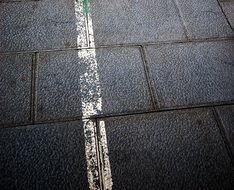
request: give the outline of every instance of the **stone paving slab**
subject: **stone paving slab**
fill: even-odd
[[[37,108],[36,120],[47,120],[68,117],[82,116],[82,109],[80,93],[80,62],[77,51],[68,51],[62,52],[58,51],[60,52],[42,53],[39,56],[38,69],[37,92]]]
[[[217,0],[175,0],[177,3],[188,31],[189,38],[193,38],[197,39],[202,38],[222,37],[226,37],[233,36],[233,32],[224,16],[218,3]]]
[[[230,1],[221,1],[221,5],[225,14],[229,21],[233,29],[234,27],[234,1],[232,0],[228,0]]]
[[[231,163],[217,125],[214,119],[211,111],[204,109],[196,109],[194,110],[189,110],[158,113],[109,118],[104,120],[106,129],[113,184],[113,189],[183,189],[231,189],[233,186],[233,180],[234,174],[232,170]]]
[[[96,57],[98,68],[99,78],[101,87],[102,109],[102,113],[106,114],[111,113],[125,113],[137,111],[145,111],[153,109],[145,74],[142,59],[138,48],[105,48],[103,49],[97,49],[96,53]]]
[[[44,0],[39,1],[18,2],[12,3],[1,3],[0,10],[0,52],[37,50],[50,49],[58,49],[69,48],[87,45],[86,38],[85,19],[82,10],[75,11],[75,0],[60,0],[56,1]]]
[[[70,123],[48,124],[42,125],[28,126],[17,128],[11,128],[0,130],[0,190],[19,189],[23,189],[27,190],[32,189],[57,189],[61,190],[68,189],[88,189],[87,175],[86,171],[85,148],[83,130],[81,122],[74,122]]]
[[[234,80],[234,56],[233,51],[234,47],[234,43],[232,42],[214,42],[196,43],[174,44],[151,46],[147,46],[146,51],[147,49],[148,64],[150,75],[159,107],[189,106],[194,105],[210,104],[214,103],[234,100],[234,86],[233,88]]]
[[[97,45],[115,44],[130,43],[139,43],[160,41],[171,40],[178,40],[185,39],[185,36],[182,23],[179,17],[179,15],[174,3],[173,0],[162,1],[160,0],[143,0],[139,1],[119,0],[103,0],[99,1],[91,1],[91,14],[94,32],[94,40]]]
[[[234,156],[234,105],[230,106],[226,106],[220,107],[217,108],[219,114],[221,118],[222,123],[226,132],[227,137],[231,145],[231,146],[233,153]]]
[[[226,141],[218,123],[220,118],[232,150],[234,153],[233,130],[234,106],[225,106],[213,108],[187,108],[193,106],[234,103],[234,53],[234,39],[228,41],[226,37],[233,37],[232,20],[232,0],[220,0],[222,6],[215,0],[108,0],[92,0],[90,9],[92,26],[86,30],[87,22],[79,0],[59,0],[0,0],[0,189],[87,189],[101,185],[99,175],[104,179],[102,185],[111,186],[109,172],[113,173],[113,189],[195,189],[234,189],[234,171]],[[60,122],[64,120],[76,120],[87,116],[94,116],[96,121],[88,124],[80,121]],[[156,103],[159,108],[186,108],[181,110],[144,113],[154,109]],[[90,44],[114,46],[124,44],[125,47],[113,47],[84,49]],[[132,44],[143,44],[167,41],[167,44],[136,46]],[[85,39],[94,28],[94,41]],[[205,38],[218,38],[216,42],[204,42]],[[186,42],[187,36],[191,39],[198,42]],[[107,146],[105,142],[105,128],[107,133]],[[80,47],[83,50],[68,50]],[[132,43],[130,47],[126,47],[126,43]],[[179,43],[169,41],[184,41]],[[110,156],[110,171],[108,162]],[[21,52],[16,55],[13,51]],[[9,125],[19,126],[13,128]]]
[[[30,120],[30,110],[31,88],[31,76],[32,58],[32,54],[21,54],[1,55],[0,53],[0,126],[11,123],[28,123]]]
[[[99,99],[101,100],[101,109],[95,108],[99,112],[95,114],[103,114],[120,113],[152,109],[152,103],[150,97],[140,53],[139,48],[103,48],[105,49],[90,50],[86,52],[85,57],[82,57],[82,51],[75,51],[77,50],[59,52],[41,53],[39,57],[38,70],[37,103],[37,120],[46,120],[70,117],[82,116],[82,105],[89,103],[93,106],[97,106]]]

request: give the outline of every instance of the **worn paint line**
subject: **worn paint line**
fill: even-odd
[[[99,121],[99,128],[100,136],[99,143],[100,151],[102,152],[101,156],[102,166],[102,175],[103,185],[105,190],[111,190],[112,188],[113,183],[112,180],[111,170],[109,158],[108,148],[107,143],[107,139],[105,126],[105,122],[103,121]]]
[[[102,105],[101,88],[98,71],[98,66],[96,58],[96,49],[83,49],[78,52],[78,58],[81,60],[84,70],[80,76],[80,87],[82,106],[82,117],[85,139],[85,145],[87,168],[87,173],[90,190],[97,190],[101,189],[110,190],[112,189],[112,183],[108,153],[104,122],[102,121],[100,135],[101,133],[100,143],[98,142],[96,122],[92,120],[86,118],[102,113]],[[93,31],[92,20],[89,14],[83,14],[83,17],[87,17],[88,21],[86,26],[88,31],[89,37],[89,46],[95,47]],[[84,1],[79,1],[75,0],[75,9],[76,17],[77,21],[80,21],[81,14],[84,10]],[[76,38],[78,44],[81,40],[86,38],[85,33]],[[98,163],[103,158],[104,163],[103,166]],[[77,22],[77,30],[79,30],[81,25]],[[86,4],[86,9],[90,5]],[[89,3],[88,1],[85,3]]]
[[[83,120],[83,124],[85,139],[85,150],[86,154],[87,170],[87,175],[89,184],[89,188],[92,190],[97,190],[101,189],[100,186],[100,178],[98,166],[98,157],[96,147],[96,126],[95,122],[88,120]]]

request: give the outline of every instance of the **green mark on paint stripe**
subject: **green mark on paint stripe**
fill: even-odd
[[[85,15],[89,14],[89,10],[90,12],[89,8],[89,4],[90,0],[80,0],[82,1],[84,14],[87,14]]]

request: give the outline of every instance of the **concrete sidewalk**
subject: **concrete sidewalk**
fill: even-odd
[[[234,189],[234,13],[234,0],[228,0],[106,0],[90,0],[87,11],[83,9],[88,1],[82,0],[0,0],[0,189],[111,189],[115,190],[132,189],[146,190],[161,189],[218,189]]]

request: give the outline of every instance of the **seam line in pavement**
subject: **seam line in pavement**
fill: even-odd
[[[149,69],[148,67],[147,56],[145,48],[142,46],[140,46],[140,51],[142,59],[144,70],[144,72],[146,79],[149,91],[149,94],[151,99],[151,103],[153,107],[153,109],[158,109],[159,107],[158,102],[158,98],[156,90],[154,94],[154,90],[151,83],[152,83],[152,82],[150,78]]]
[[[103,121],[98,121],[98,119],[96,119],[97,131],[97,137],[98,147],[100,162],[100,168],[101,184],[101,188],[104,190],[111,190],[112,188],[113,183],[112,180],[111,170],[109,158],[108,148],[106,131],[105,126],[105,122]]]
[[[100,140],[98,137],[98,126],[97,119],[94,118],[90,120],[89,116],[94,116],[100,112],[102,112],[102,100],[98,69],[98,64],[97,62],[95,48],[92,51],[85,50],[78,52],[78,57],[86,60],[87,64],[85,71],[80,77],[81,84],[80,89],[81,94],[82,110],[82,120],[84,122],[85,147],[86,153],[87,173],[89,185],[90,190],[112,190],[112,181],[110,173],[110,166],[106,164],[106,159],[105,154],[107,146],[103,140],[102,136],[107,134],[103,134],[100,132],[102,134]],[[88,14],[86,14],[87,21],[86,24],[88,35],[86,33],[86,37],[88,37],[88,47],[91,45],[95,47],[95,41],[93,32],[93,28],[91,16]],[[86,121],[88,125],[85,126]]]
[[[185,20],[184,20],[182,15],[183,15],[181,10],[178,4],[177,0],[172,0],[175,6],[177,13],[178,11],[178,15],[180,19],[180,21],[181,23],[185,34],[186,40],[189,40],[189,35],[190,37],[188,30],[186,26]]]
[[[96,127],[96,133],[95,137],[96,147],[97,156],[98,164],[99,180],[100,189],[102,190],[103,188],[103,182],[102,167],[102,163],[101,152],[99,144],[99,128],[97,119],[95,119]]]
[[[33,53],[40,52],[40,53],[47,52],[67,51],[74,50],[83,50],[107,48],[124,47],[137,47],[141,46],[160,45],[174,44],[183,43],[202,43],[217,42],[226,41],[226,42],[230,41],[234,41],[234,36],[232,37],[228,37],[216,38],[218,37],[210,38],[197,39],[181,40],[177,40],[161,41],[155,42],[137,43],[131,43],[119,44],[101,45],[93,47],[94,46],[86,47],[78,47],[70,48],[52,49],[37,50],[27,51],[16,51],[4,52],[0,52],[1,55],[10,54],[18,54],[25,53],[25,54],[29,53]]]
[[[44,124],[57,123],[71,122],[80,121],[86,119],[102,119],[116,117],[128,116],[135,115],[147,114],[154,113],[166,112],[173,111],[187,110],[196,109],[209,109],[214,107],[227,106],[234,105],[234,101],[230,102],[226,102],[218,103],[210,105],[200,105],[192,106],[188,107],[188,106],[181,107],[165,108],[161,108],[156,110],[142,111],[127,113],[112,114],[106,115],[100,115],[92,116],[84,118],[80,117],[67,118],[50,120],[44,121],[39,121],[34,124],[29,123],[21,124],[6,124],[2,126],[0,126],[0,130],[3,130],[7,128],[14,128],[28,126],[40,125]]]
[[[89,185],[90,190],[101,190],[100,187],[100,178],[98,166],[99,162],[98,157],[98,153],[96,143],[96,122],[92,120],[84,119],[81,121],[83,122],[83,126],[85,141],[85,150],[87,169],[87,177]]]
[[[216,108],[214,107],[212,107],[213,113],[215,119],[221,135],[223,140],[229,156],[230,157],[233,169],[234,169],[234,153],[233,153],[231,148],[231,144],[227,136],[223,123]]]
[[[30,119],[34,125],[35,121],[36,123],[36,105],[37,107],[36,100],[36,94],[37,86],[36,88],[37,82],[37,70],[38,62],[39,56],[38,58],[38,53],[35,53],[31,56],[33,56],[32,64],[31,81],[31,103],[30,108],[31,112]]]
[[[218,1],[220,0],[217,0],[217,2],[219,6],[219,7],[221,10],[221,11],[223,14],[229,26],[232,30],[234,33],[234,29],[231,24],[222,6],[220,2]]]

